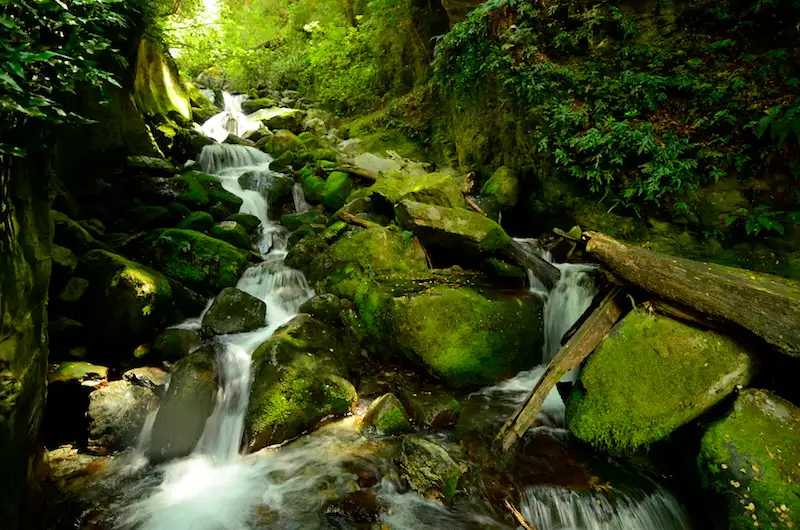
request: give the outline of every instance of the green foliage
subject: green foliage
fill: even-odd
[[[683,14],[687,28],[671,43],[640,36],[649,28],[638,28],[623,9],[602,3],[545,5],[516,0],[489,0],[452,29],[436,47],[434,82],[451,98],[463,106],[483,104],[486,85],[499,85],[500,105],[518,110],[539,150],[552,154],[557,167],[589,190],[637,212],[647,205],[685,208],[684,199],[702,185],[733,174],[742,181],[777,172],[796,175],[800,142],[800,75],[796,51],[797,28],[788,23],[800,16],[800,0],[777,0],[752,4],[730,0],[719,0],[688,8]],[[779,213],[758,209],[728,221],[754,235],[764,230],[782,231],[784,222],[794,222],[798,197],[789,197]],[[763,28],[769,27],[771,38],[763,39]]]
[[[120,85],[102,64],[108,62],[109,56],[122,61],[109,36],[127,25],[124,1],[120,0],[74,0],[67,3],[59,0],[38,0],[29,2],[3,2],[3,10],[0,15],[0,110],[4,117],[2,128],[4,133],[16,130],[30,122],[61,124],[67,122],[85,122],[85,120],[70,110],[67,101],[78,90],[88,87],[101,88],[107,83]],[[25,139],[16,134],[12,139],[9,134],[3,134],[3,139],[0,143],[0,155],[24,155],[26,151]]]

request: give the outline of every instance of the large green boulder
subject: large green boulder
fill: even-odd
[[[177,228],[191,230],[206,233],[211,230],[214,224],[214,219],[209,213],[202,211],[192,213],[177,224]]]
[[[322,201],[322,195],[325,188],[326,182],[322,177],[316,167],[311,165],[307,165],[300,170],[298,174],[298,178],[303,190],[306,200],[312,203],[318,203]]]
[[[459,254],[472,256],[487,252],[493,252],[505,246],[510,239],[500,225],[488,218],[478,213],[464,209],[449,208],[405,200],[395,206],[395,216],[402,227],[415,233],[425,244]]]
[[[264,151],[274,157],[278,157],[288,151],[297,152],[305,150],[305,145],[295,134],[288,130],[276,130],[273,135],[269,137],[264,146]]]
[[[173,229],[154,232],[150,237],[152,244],[152,263],[169,276],[197,288],[207,290],[217,290],[235,285],[248,263],[247,253],[226,242],[191,230]]]
[[[451,502],[458,488],[458,483],[463,471],[457,462],[453,460],[446,450],[434,442],[417,435],[408,435],[403,438],[398,456],[395,459],[400,469],[400,473],[412,489],[428,499],[440,500],[446,503]]]
[[[201,338],[199,333],[193,330],[174,328],[168,328],[161,332],[156,338],[153,344],[152,352],[158,360],[170,363],[177,362],[199,348],[201,344]]]
[[[517,203],[519,199],[519,180],[513,170],[505,166],[503,166],[493,173],[491,177],[485,183],[481,191],[481,200],[483,208],[491,217],[495,218],[500,211],[514,207]]]
[[[246,100],[242,102],[242,108],[243,112],[248,114],[253,113],[262,109],[269,109],[276,106],[274,99],[267,97],[262,97],[264,98],[250,99]]]
[[[747,385],[754,371],[755,363],[750,353],[733,339],[713,331],[702,330],[663,316],[635,309],[615,326],[607,337],[589,358],[580,376],[580,383],[571,396],[567,413],[567,425],[576,437],[593,445],[623,451],[652,443],[665,437],[682,425],[696,418],[733,391],[739,385]]]
[[[334,294],[352,298],[355,294],[360,282],[366,277],[380,276],[385,277],[410,277],[424,275],[428,270],[426,255],[419,243],[410,233],[397,231],[382,227],[375,227],[346,234],[329,246],[325,252],[314,259],[309,268],[311,280],[325,281]]]
[[[354,386],[347,380],[349,359],[352,355],[352,347],[339,330],[305,315],[300,315],[278,331],[268,340],[256,349],[253,355],[253,380],[245,423],[245,437],[249,451],[255,451],[269,445],[282,442],[312,428],[321,419],[330,415],[343,415],[351,411],[357,403],[357,395]]]
[[[225,210],[229,215],[238,212],[243,202],[241,198],[224,189],[218,177],[197,171],[190,171],[172,179],[164,185],[174,189],[177,196],[177,200],[192,210],[209,210],[215,206]]]
[[[90,281],[82,302],[85,313],[85,324],[91,331],[90,336],[99,352],[109,355],[123,356],[136,346],[153,338],[158,330],[173,322],[177,316],[174,305],[173,290],[169,280],[159,272],[110,252],[98,249],[88,252],[81,260],[79,267],[80,275]]]
[[[315,209],[311,209],[304,212],[300,212],[282,215],[280,219],[280,224],[288,229],[293,231],[305,226],[312,225],[325,226],[328,220],[326,216]]]
[[[348,197],[356,185],[355,180],[347,173],[338,171],[334,171],[328,177],[325,182],[321,195],[322,201],[325,206],[331,210],[335,211],[344,206]]]
[[[392,204],[405,200],[441,206],[451,208],[464,208],[464,199],[457,181],[450,175],[442,173],[433,173],[418,175],[406,175],[398,171],[386,171],[380,173],[375,183],[369,188],[368,196],[377,196]]]
[[[362,424],[362,428],[368,431],[373,430],[378,434],[390,436],[414,431],[408,414],[400,400],[393,393],[389,393],[381,396],[373,401],[364,416]]]
[[[88,443],[90,451],[101,454],[135,447],[140,434],[149,414],[158,408],[158,400],[152,389],[138,386],[124,380],[118,380],[96,390],[89,395],[89,405],[87,415],[90,421]]]
[[[151,462],[158,463],[190,454],[203,433],[207,419],[213,411],[215,397],[218,387],[215,371],[214,352],[202,349],[185,357],[174,366],[167,390],[154,421],[148,453]]]
[[[222,290],[203,317],[202,324],[203,333],[209,335],[216,335],[251,331],[263,327],[266,320],[266,306],[264,302],[247,293],[233,287],[229,287]]]
[[[252,246],[249,235],[244,226],[235,221],[223,221],[213,225],[209,234],[213,237],[229,243],[243,250],[250,250]]]
[[[441,379],[454,388],[490,385],[505,377],[509,377],[536,364],[540,360],[543,340],[543,300],[527,293],[512,294],[506,293],[495,298],[484,296],[472,289],[438,286],[426,291],[394,298],[381,308],[384,340],[397,348],[412,360],[421,364],[433,375]],[[358,304],[362,317],[371,313],[363,304]]]
[[[262,119],[262,121],[269,129],[274,131],[287,130],[295,134],[300,134],[303,130],[303,121],[306,115],[304,111],[296,109],[282,109],[279,111],[272,111],[270,116]]]
[[[261,224],[261,220],[257,216],[244,213],[237,213],[230,216],[226,221],[233,221],[242,226],[249,235],[254,234]]]
[[[729,529],[744,530],[756,527],[789,529],[800,525],[800,408],[767,390],[747,389],[738,396],[729,414],[709,427],[702,439],[698,461],[705,485],[727,501],[729,508]]]

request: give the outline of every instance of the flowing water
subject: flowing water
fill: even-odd
[[[394,530],[418,530],[511,529],[504,507],[499,509],[480,495],[481,488],[469,487],[467,499],[449,508],[407,490],[390,455],[398,440],[362,437],[356,416],[337,420],[280,448],[270,448],[246,457],[239,453],[251,381],[250,364],[252,351],[297,313],[301,304],[314,294],[302,274],[283,265],[287,237],[284,229],[269,220],[269,207],[264,193],[277,175],[268,168],[273,158],[253,148],[222,144],[205,147],[197,162],[204,171],[218,175],[225,189],[243,198],[242,211],[256,216],[263,222],[256,246],[263,262],[246,270],[236,286],[265,302],[268,311],[263,328],[252,332],[216,337],[220,389],[213,412],[192,456],[149,468],[141,456],[149,438],[149,428],[142,433],[136,466],[125,466],[105,484],[103,503],[113,528],[123,530],[258,530],[388,528]],[[691,528],[679,503],[666,491],[650,483],[642,488],[613,489],[613,495],[541,485],[524,488],[519,499],[519,509],[538,530],[687,530]],[[562,336],[587,308],[596,292],[588,273],[591,267],[561,264],[562,280],[546,295],[544,362],[557,353]],[[541,365],[497,385],[479,390],[465,401],[479,404],[479,414],[500,423],[528,394],[545,369]],[[358,490],[357,482],[365,476],[375,477],[368,496],[378,514],[357,524],[343,515],[339,501]],[[546,399],[541,420],[535,430],[565,444],[569,434],[563,428],[564,404],[555,391]],[[305,211],[308,207],[299,188],[293,194],[296,211]],[[450,432],[436,434],[437,440],[451,447],[459,447]],[[190,329],[199,329],[202,316],[178,325]],[[532,291],[542,290],[533,278]]]
[[[201,130],[205,135],[219,142],[223,141],[231,134],[238,136],[242,136],[247,132],[256,130],[261,127],[261,122],[257,119],[253,119],[244,114],[242,110],[242,102],[248,97],[244,95],[232,95],[223,91],[223,98],[224,110],[210,118],[202,125]]]

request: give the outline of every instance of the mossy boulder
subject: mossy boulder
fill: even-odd
[[[356,406],[357,396],[354,386],[347,380],[349,359],[352,355],[352,346],[337,329],[305,315],[300,315],[279,330],[268,340],[256,349],[253,355],[253,381],[245,424],[245,436],[249,451],[255,451],[269,445],[282,442],[311,428],[321,419],[330,415],[345,415]]]
[[[324,205],[331,210],[335,211],[341,208],[345,204],[348,197],[350,195],[356,184],[355,180],[348,173],[337,171],[333,171],[327,178],[321,193],[321,198]]]
[[[237,213],[230,216],[226,221],[232,221],[237,223],[243,227],[248,234],[252,235],[258,228],[261,224],[261,220],[254,215],[243,213]]]
[[[177,228],[182,229],[192,230],[205,233],[209,232],[214,225],[214,219],[211,214],[201,211],[197,212],[193,212],[177,224]]]
[[[168,388],[154,421],[148,453],[151,462],[158,463],[185,456],[191,453],[202,434],[207,418],[211,415],[218,386],[215,374],[214,352],[202,349],[185,357],[174,366]]]
[[[375,183],[369,188],[368,197],[377,196],[389,203],[394,204],[404,200],[435,205],[450,208],[463,208],[465,203],[460,187],[452,175],[441,173],[431,173],[419,175],[406,175],[398,171],[386,171],[380,173]]]
[[[298,179],[303,189],[306,200],[312,203],[320,203],[322,200],[322,195],[325,188],[326,181],[322,177],[315,166],[307,165],[300,170],[298,174]]]
[[[192,210],[209,210],[216,206],[220,209],[228,212],[226,216],[238,212],[243,202],[241,198],[224,189],[218,177],[197,171],[190,171],[171,179],[167,185],[176,190],[178,200]]]
[[[292,191],[295,181],[292,177],[275,173],[266,173],[262,171],[253,171],[242,174],[238,181],[242,188],[259,192],[262,196],[266,198],[269,204],[273,205],[286,198],[291,196]]]
[[[324,214],[314,209],[308,210],[308,211],[282,215],[280,221],[281,225],[292,231],[297,230],[303,226],[312,225],[325,226],[327,223],[327,218]]]
[[[406,433],[413,432],[413,426],[411,425],[409,416],[400,400],[393,393],[389,393],[381,396],[373,401],[364,416],[362,427],[367,430],[374,430],[379,434],[388,436]]]
[[[459,254],[472,256],[484,253],[491,253],[505,246],[509,242],[509,237],[499,224],[480,214],[464,209],[448,208],[404,200],[395,206],[395,216],[402,227],[415,233],[425,244]]]
[[[232,244],[238,248],[245,250],[250,250],[252,246],[248,232],[242,225],[235,221],[222,221],[222,222],[214,224],[209,234],[213,237]]]
[[[461,409],[460,403],[452,395],[439,391],[420,391],[416,392],[408,390],[400,393],[400,399],[411,415],[417,427],[429,430],[435,430],[455,425],[458,421]]]
[[[242,109],[244,113],[253,113],[259,110],[264,109],[269,109],[275,107],[276,103],[274,99],[267,97],[260,98],[254,99],[249,99],[242,102]]]
[[[751,529],[755,527],[788,529],[800,525],[800,419],[800,408],[767,390],[747,389],[738,396],[727,416],[711,425],[703,437],[698,461],[705,485],[727,501],[729,506],[729,528],[736,530]]]
[[[77,252],[82,253],[100,246],[96,240],[86,229],[63,213],[51,209],[51,218],[54,226],[53,241],[57,244]]]
[[[271,162],[269,168],[274,171],[282,172],[286,172],[287,169],[291,169],[292,165],[296,158],[294,152],[290,151],[286,151],[276,158],[275,160]]]
[[[483,208],[492,218],[496,218],[500,211],[514,207],[519,202],[519,179],[513,170],[505,166],[503,166],[493,173],[491,177],[485,183],[481,191],[481,201]]]
[[[207,335],[216,335],[251,331],[264,326],[266,319],[266,306],[264,302],[247,293],[233,287],[229,287],[221,291],[203,317],[202,324],[203,333]]]
[[[121,356],[134,347],[153,338],[158,330],[173,322],[177,316],[174,305],[173,290],[169,280],[159,272],[115,254],[99,249],[88,252],[82,259],[79,268],[80,275],[88,279],[89,286],[84,296],[86,317],[85,324],[92,330],[91,337],[100,353]]]
[[[295,134],[303,132],[303,121],[306,115],[304,111],[296,109],[282,109],[279,113],[277,110],[269,117],[262,119],[262,123],[272,130],[280,132],[280,130],[288,130]]]
[[[589,358],[580,376],[580,383],[571,396],[567,412],[567,426],[577,438],[593,445],[619,451],[629,450],[660,440],[682,425],[694,419],[732,392],[738,385],[747,385],[755,369],[755,362],[749,351],[732,339],[713,331],[702,330],[660,315],[634,310],[615,326],[607,337]]]
[[[72,303],[77,302],[82,298],[89,286],[89,281],[83,278],[74,276],[69,279],[64,287],[59,294],[57,298],[58,301],[64,303]]]
[[[352,302],[342,299],[331,293],[324,293],[315,296],[301,305],[300,309],[300,313],[306,313],[317,319],[332,325],[341,325],[342,321],[341,316],[342,311],[352,307]]]
[[[323,161],[334,163],[336,163],[338,159],[339,153],[335,149],[325,148],[318,148],[311,151],[314,160],[318,162]]]
[[[382,321],[387,323],[383,334],[384,340],[394,345],[412,360],[421,364],[432,374],[454,388],[462,388],[489,385],[534,365],[541,359],[541,348],[543,341],[543,301],[538,297],[525,293],[505,293],[492,298],[485,296],[470,288],[438,286],[426,291],[394,298],[379,310],[383,315]],[[358,305],[361,315],[370,314],[363,303]]]
[[[136,385],[124,380],[118,380],[94,391],[89,396],[89,405],[87,415],[90,420],[89,428],[88,447],[94,453],[104,454],[136,446],[137,441],[148,415],[158,407],[158,399],[151,389]]]
[[[458,483],[463,471],[457,462],[453,460],[446,450],[437,444],[420,436],[408,435],[403,438],[396,461],[400,469],[400,473],[412,489],[428,499],[440,500],[450,504],[458,488]]]
[[[248,263],[247,253],[226,242],[192,230],[168,229],[150,234],[153,251],[152,256],[153,264],[169,276],[196,288],[207,290],[217,290],[235,285]]]
[[[131,216],[137,227],[146,230],[171,226],[174,216],[171,210],[163,206],[144,205],[140,205],[131,210]]]
[[[303,143],[295,134],[288,130],[276,130],[273,135],[269,137],[264,146],[264,151],[273,156],[274,157],[278,157],[288,151],[294,152],[298,151],[302,151],[306,148]]]
[[[426,256],[418,241],[410,233],[397,231],[382,227],[376,227],[347,233],[330,246],[310,264],[309,271],[311,279],[325,281],[335,295],[353,298],[361,281],[366,277],[411,277],[426,274],[428,269]]]
[[[180,360],[199,348],[201,344],[200,334],[193,330],[174,328],[168,328],[161,332],[156,338],[153,344],[152,352],[159,360],[172,363]]]

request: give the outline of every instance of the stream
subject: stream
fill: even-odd
[[[471,477],[450,508],[409,490],[389,455],[395,442],[391,437],[367,438],[359,431],[360,413],[324,423],[322,427],[295,440],[248,455],[240,450],[251,379],[250,367],[252,351],[297,314],[301,304],[315,295],[302,273],[284,266],[288,232],[272,220],[261,189],[243,189],[238,178],[247,172],[253,175],[254,188],[268,187],[275,173],[269,169],[272,157],[256,149],[237,145],[218,144],[205,147],[198,161],[201,170],[218,176],[226,190],[242,198],[241,212],[254,215],[262,221],[257,247],[263,261],[244,273],[236,286],[266,303],[267,311],[264,326],[256,331],[215,337],[220,387],[213,412],[192,455],[152,467],[144,456],[152,420],[146,423],[138,449],[115,460],[111,470],[92,489],[102,514],[100,527],[127,530],[204,530],[369,528],[423,530],[511,528],[507,511],[487,494],[492,482],[504,480],[500,471],[482,475],[474,453],[459,459],[469,463]],[[519,510],[536,530],[688,530],[692,527],[684,510],[674,496],[652,480],[622,470],[622,482],[603,483],[602,488],[574,488],[549,478],[530,480],[517,492]],[[590,305],[596,291],[590,276],[590,265],[555,264],[563,272],[560,281],[548,294],[534,277],[530,278],[531,291],[546,298],[544,359],[545,363],[559,350],[561,338]],[[545,369],[540,365],[496,385],[482,389],[463,399],[464,411],[496,431],[511,411],[525,398]],[[564,403],[554,389],[524,445],[536,456],[538,447],[556,447],[555,454],[571,455],[573,445],[564,426]],[[231,109],[209,120],[205,127],[211,136],[250,127],[238,101],[230,97]],[[546,453],[518,463],[522,476],[536,471],[538,457],[557,470],[560,463]],[[459,452],[459,442],[451,430],[427,435],[449,450]],[[297,212],[309,209],[297,184],[292,194]],[[199,330],[202,315],[176,326]]]

